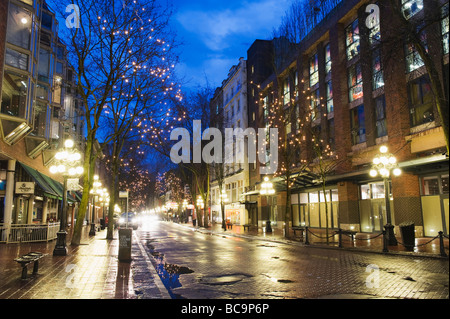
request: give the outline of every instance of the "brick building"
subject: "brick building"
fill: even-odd
[[[292,216],[289,222],[293,225],[305,225],[316,228],[349,229],[364,232],[380,232],[387,221],[383,178],[369,176],[372,160],[383,145],[396,157],[403,174],[389,178],[391,220],[398,233],[398,224],[414,221],[417,235],[434,236],[441,230],[448,234],[449,229],[448,178],[448,157],[441,120],[436,109],[426,68],[412,45],[402,35],[405,30],[395,17],[389,1],[377,1],[379,12],[374,20],[368,20],[374,11],[370,1],[340,1],[300,42],[289,47],[295,51],[294,55],[277,52],[283,39],[268,41],[257,40],[247,51],[249,126],[256,129],[267,125],[266,107],[282,106],[291,118],[280,131],[284,139],[301,138],[296,152],[297,160],[292,164],[295,179],[288,197],[285,184],[276,176],[270,176],[278,193],[273,196],[258,195],[262,178],[258,171],[259,163],[250,164],[250,185],[245,193],[249,216],[257,213],[258,226],[269,219],[276,227],[283,227],[287,197]],[[420,39],[426,38],[426,47],[436,66],[441,82],[445,84],[446,106],[448,110],[448,1],[401,0],[401,10],[409,21],[417,21],[427,25]],[[317,174],[320,162],[311,141],[314,136],[332,151],[334,167],[323,176]],[[299,127],[304,117],[309,117],[309,128]],[[326,180],[325,193],[320,183],[321,177]]]

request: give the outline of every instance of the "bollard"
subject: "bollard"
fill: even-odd
[[[339,243],[338,247],[341,248],[343,247],[342,238],[342,230],[340,227],[338,230],[338,235]]]
[[[308,226],[305,226],[305,244],[307,245],[311,244],[309,243],[308,234]]]
[[[384,230],[382,231],[383,237],[383,252],[388,252],[388,241],[387,234],[386,230]]]
[[[441,231],[439,231],[438,234],[439,234],[440,246],[440,256],[445,257],[447,257],[447,253],[446,255],[444,247],[443,232]]]

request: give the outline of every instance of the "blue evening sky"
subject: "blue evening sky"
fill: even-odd
[[[176,31],[179,39],[183,44],[180,50],[180,63],[176,71],[187,83],[183,87],[195,88],[199,85],[204,87],[207,80],[213,89],[221,84],[222,80],[226,79],[229,70],[233,65],[237,64],[240,57],[247,58],[247,50],[256,39],[271,39],[274,28],[278,27],[282,17],[292,1],[290,0],[167,0],[174,6],[174,14],[172,18],[173,27]]]

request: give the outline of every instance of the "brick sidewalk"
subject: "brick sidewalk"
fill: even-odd
[[[133,239],[132,252],[133,259],[130,263],[118,261],[118,246],[117,233],[114,240],[106,240],[106,230],[97,232],[96,236],[91,237],[87,235],[89,228],[85,228],[80,246],[67,246],[68,256],[52,256],[55,241],[40,243],[0,244],[0,299],[155,299],[170,298],[149,260],[145,250],[141,249],[139,241]],[[26,280],[21,279],[21,266],[12,259],[32,251],[37,251],[49,254],[39,262],[39,271],[37,276],[32,276],[33,265],[28,266],[28,276]]]
[[[284,230],[273,227],[272,233],[267,233],[264,228],[253,226],[248,229],[244,229],[244,227],[239,225],[233,225],[231,229],[223,230],[220,224],[214,224],[207,228],[194,228],[200,231],[210,232],[221,235],[230,235],[251,238],[257,238],[274,241],[297,243],[304,243],[305,238],[301,239],[298,232],[295,237],[292,231],[289,238],[284,237]],[[401,235],[395,235],[399,243],[397,246],[388,246],[389,253],[419,256],[432,256],[440,257],[440,243],[439,238],[427,237],[416,238],[415,242],[416,246],[413,252],[408,252],[401,243]],[[353,242],[349,235],[342,234],[343,248],[345,249],[362,250],[370,252],[382,252],[383,248],[383,236],[378,233],[357,233]],[[311,245],[315,247],[334,247],[338,248],[339,240],[337,235],[330,237],[328,245],[326,243],[326,233],[324,229],[313,229],[308,230],[308,239]],[[449,256],[449,239],[444,237],[444,250],[446,255]],[[335,230],[329,230],[329,237],[333,234]],[[181,224],[192,228],[192,224]]]

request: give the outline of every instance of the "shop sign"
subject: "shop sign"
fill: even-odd
[[[18,194],[34,194],[35,185],[34,182],[16,182],[15,187],[15,193]]]

